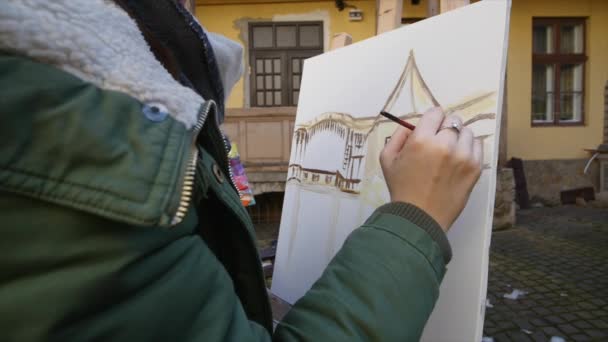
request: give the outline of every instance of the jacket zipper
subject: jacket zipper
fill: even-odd
[[[216,104],[210,100],[205,103],[203,110],[194,127],[193,139],[191,149],[191,155],[185,168],[178,207],[169,225],[174,226],[178,224],[182,221],[186,214],[193,195],[195,177],[198,158],[198,150],[196,144],[199,134],[204,124],[211,109]],[[240,199],[241,193],[236,184],[232,170],[229,161],[229,149],[216,119],[215,127],[222,136],[222,142],[224,147],[226,160],[227,172],[229,176],[231,184],[236,191]]]
[[[193,140],[192,140],[190,156],[186,165],[183,178],[179,199],[179,205],[169,225],[174,226],[180,223],[186,215],[193,194],[196,169],[198,158],[198,151],[196,144],[199,134],[205,122],[212,105],[212,101],[207,101],[204,105],[202,112],[193,128]]]

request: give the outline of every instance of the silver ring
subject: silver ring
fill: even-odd
[[[454,121],[449,124],[450,125],[440,127],[439,130],[440,131],[444,129],[454,129],[458,134],[460,133],[462,129],[462,125],[458,122]]]

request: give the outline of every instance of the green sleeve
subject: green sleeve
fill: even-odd
[[[270,337],[264,328],[248,319],[224,269],[201,240],[192,234],[197,220],[193,209],[181,225],[167,231],[156,228],[131,227],[88,214],[29,198],[0,192],[0,210],[4,220],[0,243],[4,257],[0,259],[4,275],[0,279],[0,314],[8,318],[0,323],[4,336],[10,340],[86,340],[104,336],[116,340],[189,340],[269,341]],[[294,307],[277,329],[273,339],[280,341],[302,340],[313,341],[417,341],[437,299],[439,283],[444,272],[439,248],[426,232],[401,217],[381,212],[353,233],[317,283]]]
[[[0,318],[0,330],[5,340],[88,340],[101,338],[114,341],[179,340],[199,340],[268,341],[271,337],[261,326],[248,320],[226,270],[195,232],[199,219],[193,209],[180,225],[171,229],[117,222],[110,215],[100,216],[95,212],[66,207],[62,202],[36,196],[27,197],[1,190],[0,269]],[[417,340],[438,296],[438,287],[445,271],[445,251],[424,222],[395,210],[381,208],[361,227],[354,231],[316,284],[294,307],[277,329],[274,340],[346,341],[367,340],[375,341]],[[0,83],[12,84],[0,98],[5,110],[0,113],[4,120],[0,160],[6,174],[17,166],[16,160],[46,176],[51,172],[87,184],[114,178],[93,176],[101,165],[111,164],[117,153],[129,146],[139,149],[138,156],[149,156],[164,143],[108,145],[108,153],[99,153],[107,140],[101,132],[122,132],[127,125],[111,129],[106,118],[96,115],[116,104],[120,95],[98,90],[48,68],[34,68],[34,64],[8,57],[0,65]],[[74,153],[75,168],[68,173],[63,163],[69,150],[62,148],[60,156],[33,152],[47,151],[58,138],[78,138],[78,144],[62,144],[74,152],[94,147],[96,153]],[[34,172],[20,172],[21,178],[13,178],[12,187],[56,193],[59,186],[50,179],[38,182]],[[167,124],[149,125],[124,135],[153,138],[171,127]],[[125,104],[120,116],[138,123],[139,107],[126,98],[118,102]],[[104,184],[111,191],[130,189],[144,178],[154,183],[155,177],[138,175],[124,184]],[[147,171],[157,162],[145,159],[146,165],[123,163],[117,174],[123,174],[131,169]],[[103,203],[130,211],[137,210],[141,205],[124,206],[108,200],[101,202],[92,196],[87,203],[97,206]],[[65,186],[65,198],[80,199],[92,192]],[[86,103],[69,96],[76,90],[85,95]],[[92,157],[96,170],[81,169]],[[92,128],[80,135],[76,123]],[[36,138],[33,129],[48,135],[48,139]],[[135,201],[142,191],[128,191]],[[0,178],[0,185],[8,187],[9,178]],[[27,151],[15,152],[14,146],[28,147]],[[40,122],[42,108],[46,108],[45,122]],[[134,156],[127,151],[118,155]],[[41,123],[27,126],[24,122]]]
[[[384,208],[379,208],[364,225],[353,232],[319,279],[308,293],[297,302],[278,327],[275,336],[275,340],[344,341],[418,341],[439,294],[439,286],[445,271],[444,254],[437,243],[428,232],[428,227],[421,228],[404,217]]]

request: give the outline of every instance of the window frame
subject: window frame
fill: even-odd
[[[427,18],[423,17],[402,17],[401,20],[401,26],[405,26],[413,24],[423,20]]]
[[[584,126],[586,117],[585,113],[586,87],[586,65],[588,60],[587,51],[587,17],[532,17],[532,24],[531,44],[532,50],[532,71],[535,65],[552,65],[554,69],[553,74],[553,120],[544,122],[533,121],[533,102],[530,101],[531,110],[530,115],[530,122],[532,127],[563,126]],[[561,66],[569,64],[582,64],[581,91],[582,98],[581,103],[581,116],[580,121],[575,122],[561,121],[559,117],[561,113],[561,89],[560,85],[561,77]],[[582,53],[578,54],[574,53],[562,54],[561,51],[560,27],[567,24],[582,25]],[[553,53],[536,53],[534,50],[534,28],[537,26],[551,26],[553,31],[552,37],[553,49]],[[534,84],[532,76],[531,81],[531,93],[532,99],[534,95]]]
[[[250,101],[250,107],[298,107],[293,98],[294,87],[293,83],[292,58],[307,58],[324,53],[324,25],[323,21],[281,21],[279,22],[251,22],[248,26],[248,37],[249,41],[248,45],[250,72],[249,79],[250,89],[249,93]],[[257,101],[257,92],[258,92],[256,80],[257,73],[256,58],[278,58],[282,60],[281,67],[281,105],[259,105]],[[317,26],[319,29],[319,45],[308,47],[300,47],[300,39],[299,30],[300,26]],[[296,27],[296,37],[295,47],[277,47],[277,27],[290,26]],[[254,47],[254,27],[272,27],[272,47]]]

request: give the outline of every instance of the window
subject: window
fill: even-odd
[[[296,106],[298,101],[303,62],[307,58],[323,53],[323,35],[322,22],[274,22],[270,23],[251,23],[249,29],[251,78],[251,106]]]
[[[406,26],[417,22],[426,19],[422,17],[408,17],[406,18],[401,18],[401,26]]]
[[[585,19],[579,18],[534,18],[533,24],[532,113],[532,125],[557,125],[582,124],[584,120],[584,77],[586,57],[585,52]]]

